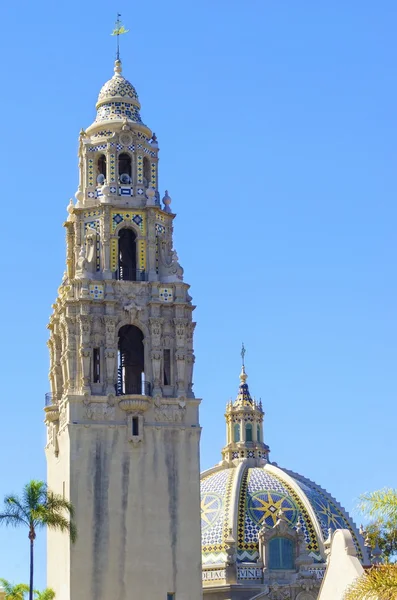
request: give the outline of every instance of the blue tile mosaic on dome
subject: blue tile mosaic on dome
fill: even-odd
[[[222,470],[212,475],[201,481],[201,514],[202,536],[202,545],[205,546],[214,544],[221,544],[223,541],[223,519],[224,515],[223,506],[223,500],[225,493],[227,483],[232,470]],[[216,513],[212,512],[216,507]]]
[[[338,508],[334,502],[328,498],[326,494],[313,484],[306,480],[294,474],[290,473],[290,475],[297,483],[307,497],[315,513],[320,525],[324,539],[328,538],[328,529],[331,528],[333,530],[341,528],[348,528],[352,533],[356,547],[361,557],[361,550],[356,536],[349,522]]]
[[[230,501],[230,491],[235,469],[226,469],[217,472],[201,480],[201,516],[203,564],[213,564],[225,560],[226,556],[224,549],[224,542],[227,535],[227,525]]]
[[[107,82],[103,86],[99,94],[98,99],[98,103],[110,97],[116,97],[116,96],[129,98],[133,99],[138,100],[138,96],[136,91],[133,85],[127,80],[124,77],[115,75]]]
[[[95,121],[98,122],[106,120],[117,120],[122,119],[126,117],[131,120],[137,123],[143,123],[140,116],[139,109],[135,105],[127,102],[109,102],[102,104],[99,108],[98,106],[97,115]]]
[[[261,528],[266,525],[272,528],[277,520],[277,513],[282,510],[290,525],[294,526],[299,522],[303,530],[308,548],[316,554],[318,550],[318,543],[314,528],[301,502],[294,492],[279,479],[262,468],[249,468],[244,475],[240,491],[238,525],[238,561],[255,561],[259,558],[258,543],[258,534]]]

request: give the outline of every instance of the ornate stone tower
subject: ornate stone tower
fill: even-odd
[[[48,487],[65,495],[75,505],[78,542],[72,546],[67,536],[52,532],[48,533],[48,585],[55,589],[57,600],[125,600],[133,598],[168,600],[198,600],[202,597],[201,580],[198,401],[192,391],[194,309],[172,241],[174,216],[167,191],[161,207],[158,189],[158,144],[156,136],[141,122],[139,98],[133,86],[123,77],[121,62],[116,60],[113,77],[100,89],[95,122],[79,135],[79,183],[75,205],[71,200],[65,225],[67,250],[66,269],[50,319],[50,373],[51,393],[46,396]]]

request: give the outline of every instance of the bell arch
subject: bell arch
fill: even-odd
[[[96,180],[98,184],[101,184],[105,182],[107,175],[107,162],[106,157],[104,154],[100,154],[97,158],[96,165],[97,171],[97,175]]]
[[[130,184],[132,181],[132,158],[130,154],[126,152],[121,152],[118,158],[118,168],[119,182],[122,184]]]
[[[144,335],[141,329],[135,325],[126,324],[119,329],[118,338],[118,372],[117,391],[118,395],[150,395],[150,385],[145,378],[145,358]]]
[[[122,227],[118,233],[118,262],[117,277],[119,280],[130,281],[137,281],[137,235],[133,229],[129,227]]]

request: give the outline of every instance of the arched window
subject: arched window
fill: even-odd
[[[119,395],[132,394],[143,394],[147,395],[151,392],[144,380],[144,355],[143,334],[141,330],[135,326],[131,325],[125,325],[119,331],[118,354],[118,380],[117,391]]]
[[[257,426],[257,441],[260,442],[261,440],[261,428],[259,424]]]
[[[144,185],[145,187],[149,187],[151,179],[151,167],[149,159],[146,157],[144,157],[143,162],[143,171]]]
[[[98,157],[97,166],[97,183],[102,184],[106,179],[106,156],[102,154]]]
[[[239,442],[240,440],[240,425],[239,423],[235,423],[233,427],[233,434],[234,442]]]
[[[246,438],[246,442],[252,442],[253,440],[252,424],[248,423],[245,427]]]
[[[126,153],[120,153],[118,161],[119,183],[127,185],[131,183],[132,179],[132,163],[131,156]]]
[[[129,281],[137,281],[136,249],[136,236],[133,230],[128,228],[122,228],[119,233],[118,267],[118,279]]]
[[[289,570],[294,569],[294,544],[292,540],[282,537],[275,537],[269,541],[269,564],[267,568],[277,570]]]

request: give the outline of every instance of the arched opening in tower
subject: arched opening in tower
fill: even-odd
[[[125,325],[119,330],[118,353],[118,395],[135,394],[148,394],[147,384],[145,384],[144,367],[144,354],[143,333],[138,327],[131,325]]]
[[[106,156],[102,154],[98,157],[97,166],[97,183],[101,184],[102,183],[106,180]]]
[[[119,180],[121,184],[130,184],[132,180],[132,163],[131,156],[126,153],[120,153],[118,162],[119,170]]]
[[[136,281],[137,279],[136,246],[136,234],[131,228],[122,228],[119,233],[119,242],[118,265],[118,279],[128,281]]]

